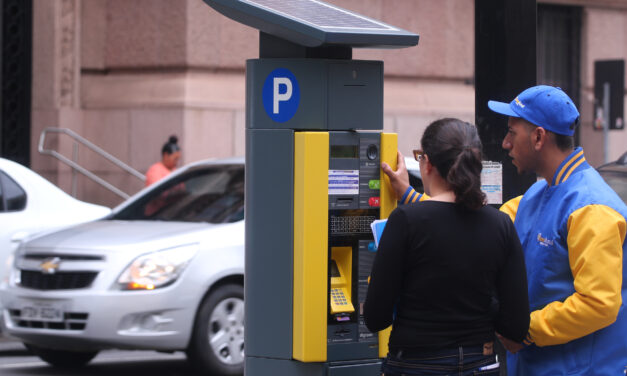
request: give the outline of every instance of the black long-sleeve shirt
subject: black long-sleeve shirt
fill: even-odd
[[[371,276],[364,312],[366,325],[373,332],[381,330],[393,323],[389,345],[391,349],[406,348],[443,348],[461,345],[480,345],[494,339],[495,330],[507,338],[520,342],[524,339],[529,327],[529,307],[525,263],[520,242],[512,222],[508,216],[489,206],[474,211],[465,209],[459,204],[427,200],[423,202],[399,207],[390,216],[380,241]]]

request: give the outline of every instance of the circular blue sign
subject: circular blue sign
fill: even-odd
[[[264,107],[267,114],[274,121],[283,123],[290,120],[295,114],[298,108],[300,100],[300,92],[298,83],[295,76],[287,69],[283,68],[277,68],[270,73],[266,79],[262,91],[262,98]]]

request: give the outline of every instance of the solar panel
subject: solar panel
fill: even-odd
[[[341,45],[353,47],[368,47],[399,48],[413,46],[418,43],[418,35],[319,0],[203,0],[209,5],[226,16],[239,22],[257,29],[263,32],[307,47],[315,47],[327,45]]]
[[[256,5],[276,13],[325,29],[339,28],[371,30],[398,30],[398,29],[385,24],[320,1],[312,0],[243,0],[253,5]]]

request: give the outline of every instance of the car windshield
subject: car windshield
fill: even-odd
[[[221,223],[229,223],[244,219],[244,170],[243,165],[222,165],[201,169],[197,169],[181,175],[158,187],[112,216],[110,219],[117,220],[142,220],[175,221]]]
[[[606,182],[620,197],[623,201],[627,203],[627,174],[625,173],[605,171],[600,171],[600,173]]]

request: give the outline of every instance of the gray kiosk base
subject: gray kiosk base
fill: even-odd
[[[381,376],[381,361],[374,361],[370,363],[358,362],[338,362],[316,363],[305,363],[289,360],[247,357],[245,367],[245,376],[288,376],[292,375],[305,376],[353,376],[357,375],[364,376]]]

